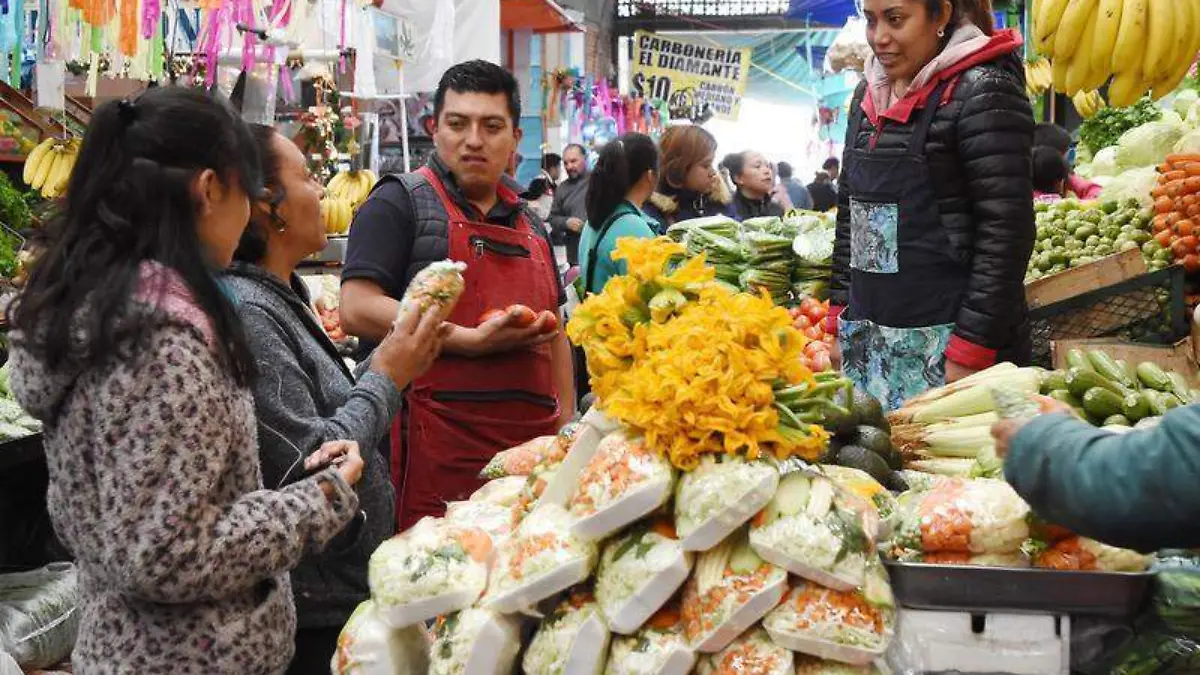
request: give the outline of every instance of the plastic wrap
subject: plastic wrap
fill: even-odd
[[[682,618],[678,606],[672,604],[660,610],[635,635],[626,637],[618,636],[613,638],[605,675],[687,675],[691,673],[696,661],[696,655],[688,645],[684,635]]]
[[[1127,550],[1112,547],[1091,539],[1076,536],[1067,538],[1057,542],[1037,554],[1033,564],[1038,567],[1066,571],[1143,572],[1147,569],[1152,561],[1152,557]]]
[[[604,438],[580,474],[576,488],[568,500],[568,507],[572,515],[578,518],[573,530],[577,535],[588,539],[599,540],[642,518],[662,506],[670,496],[674,481],[674,472],[668,460],[649,449],[643,440],[632,438],[623,432],[616,432]]]
[[[575,520],[564,508],[551,504],[541,504],[524,519],[512,537],[498,548],[487,592],[482,601],[483,607],[504,613],[518,612],[587,579],[595,564],[597,556],[596,545],[571,534]]]
[[[778,486],[779,473],[776,467],[766,461],[749,461],[734,457],[705,457],[695,470],[683,474],[678,483],[675,502],[676,528],[686,551],[705,551],[717,545],[748,521],[770,501]]]
[[[512,672],[520,646],[519,628],[514,620],[484,609],[471,608],[452,614],[439,617],[432,630],[434,640],[431,646],[429,675],[506,675]]]
[[[487,586],[488,564],[492,551],[492,540],[483,530],[427,517],[405,532],[382,543],[371,556],[368,569],[371,592],[382,618],[393,627],[402,628],[471,606]]]
[[[827,51],[824,66],[826,72],[839,73],[846,69],[862,73],[865,68],[865,62],[870,57],[872,52],[866,37],[866,21],[859,17],[851,17],[847,21]]]
[[[65,660],[69,655],[75,643],[79,628],[77,571],[74,565],[67,563],[54,563],[36,570],[0,575],[0,651],[7,652],[25,669],[45,668]]]
[[[885,671],[875,664],[862,666],[858,666],[822,659],[808,655],[796,655],[796,675],[882,675]]]
[[[750,546],[744,532],[739,532],[721,545],[700,555],[697,559],[693,575],[684,588],[681,610],[685,636],[696,651],[710,653],[722,650],[779,604],[787,587],[787,572],[761,559]]]
[[[939,552],[961,552],[977,554],[1018,552],[1030,533],[1027,518],[1030,512],[1029,507],[1006,482],[987,479],[949,479],[938,483],[928,490],[906,493],[900,497],[901,515],[898,526],[890,542],[889,554],[897,560],[917,560],[921,554]]]
[[[878,530],[878,516],[873,508],[826,477],[802,471],[793,471],[782,478],[774,498],[752,522],[749,541],[760,556],[794,574],[838,590],[849,590],[862,585],[869,562],[877,559],[875,548],[875,534]]]
[[[493,544],[497,546],[511,535],[514,527],[511,507],[504,506],[486,501],[464,501],[447,504],[445,519],[449,523],[482,529],[491,539]]]
[[[446,260],[430,264],[415,275],[409,284],[401,303],[401,312],[414,311],[424,314],[429,308],[436,308],[439,321],[447,320],[463,291],[465,284],[462,274],[466,269],[465,263]]]
[[[619,634],[633,634],[671,598],[687,578],[691,569],[692,555],[684,552],[669,521],[661,519],[638,526],[607,542],[601,554],[595,581],[595,590],[598,601],[612,631]]]
[[[538,464],[550,462],[561,462],[567,452],[558,436],[542,436],[515,447],[496,453],[481,472],[481,477],[493,479],[509,476],[528,476]]]
[[[581,591],[576,591],[563,600],[555,610],[543,620],[526,651],[522,664],[525,675],[598,675],[604,667],[609,647],[610,633],[597,604],[591,594]]]
[[[519,497],[524,488],[528,478],[524,476],[511,476],[490,481],[477,490],[468,498],[472,502],[479,501],[493,503],[501,506],[510,507],[517,503]]]
[[[718,653],[700,657],[697,671],[698,675],[794,675],[794,655],[786,649],[772,642],[767,633],[758,627],[746,632]]]
[[[430,640],[424,625],[416,625],[401,629],[392,628],[381,619],[374,601],[368,600],[359,605],[339,635],[337,648],[331,663],[331,675],[425,675],[430,667],[428,655]]]

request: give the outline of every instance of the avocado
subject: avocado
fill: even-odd
[[[889,434],[873,426],[859,425],[853,443],[867,449],[882,457],[886,458],[892,447]]]
[[[859,423],[859,417],[853,403],[853,396],[847,393],[846,389],[839,389],[832,398],[832,402],[848,411],[848,415],[836,416],[832,414],[827,414],[825,420],[826,429],[836,434],[848,436],[854,433]]]
[[[893,448],[888,451],[884,458],[890,468],[894,471],[900,471],[903,467],[903,458],[899,451],[898,451]]]
[[[827,447],[824,453],[818,461],[818,463],[825,464],[836,464],[837,453],[847,442],[835,436],[829,439]]]
[[[810,491],[810,479],[802,473],[796,472],[783,477],[779,484],[771,506],[775,513],[776,517],[790,516],[802,512],[808,504]]]
[[[853,407],[859,418],[859,424],[880,428],[887,430],[887,420],[881,403],[865,390],[855,387],[853,399]]]
[[[883,483],[885,487],[894,492],[907,492],[910,488],[901,471],[892,471],[888,475]]]
[[[838,453],[838,464],[844,466],[864,471],[877,481],[884,481],[891,471],[886,461],[878,455],[860,446],[852,445],[846,445]]]

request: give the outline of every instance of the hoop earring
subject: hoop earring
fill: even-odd
[[[940,39],[945,37],[945,30],[946,29],[942,28],[937,31],[937,35]]]

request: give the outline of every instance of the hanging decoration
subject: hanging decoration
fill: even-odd
[[[558,69],[543,74],[542,120],[547,128],[568,124],[567,142],[579,143],[592,152],[598,151],[605,144],[627,132],[643,133],[656,138],[660,135],[669,116],[666,102],[620,95],[609,81],[580,77],[576,70]]]

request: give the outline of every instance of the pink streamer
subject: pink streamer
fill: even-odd
[[[340,28],[339,50],[345,50],[346,46],[347,24],[347,0],[342,0],[341,5]],[[345,73],[345,65],[343,61],[342,66],[342,72]]]
[[[143,39],[153,39],[162,15],[161,0],[143,0],[143,11],[141,29]]]
[[[290,70],[284,65],[279,66],[279,81],[283,89],[284,100],[290,103],[295,100],[294,92]]]

